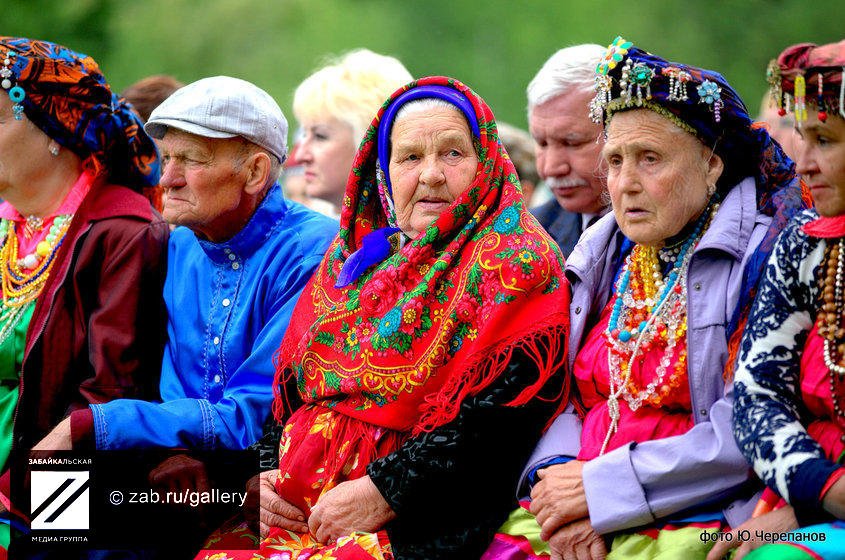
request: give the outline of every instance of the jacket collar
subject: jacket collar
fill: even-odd
[[[118,217],[130,217],[137,218],[147,221],[153,221],[157,215],[149,204],[139,203],[139,199],[146,200],[142,195],[124,186],[110,184],[106,183],[93,186],[82,202],[77,213],[77,217],[81,218],[80,221],[91,222]]]
[[[198,239],[199,244],[208,257],[215,263],[229,263],[233,258],[229,255],[234,255],[236,259],[245,259],[252,255],[276,230],[286,214],[288,206],[282,194],[280,185],[276,183],[270,189],[243,229],[226,241],[219,243]]]
[[[710,250],[721,251],[729,255],[737,261],[741,261],[755,224],[757,214],[756,197],[756,184],[753,178],[748,177],[730,190],[725,198],[707,230],[702,237],[695,251]]]
[[[566,271],[574,274],[583,281],[590,270],[602,264],[603,260],[602,255],[606,255],[610,247],[617,248],[624,238],[624,236],[618,227],[613,212],[609,212],[598,220],[595,224],[586,230],[568,258],[566,264]]]

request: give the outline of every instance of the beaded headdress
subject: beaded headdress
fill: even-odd
[[[51,42],[15,37],[0,37],[0,87],[10,98],[15,119],[20,120],[24,115],[56,143],[67,148],[84,160],[92,157],[99,169],[105,169],[111,182],[137,188],[156,185],[159,177],[159,160],[154,142],[144,131],[140,120],[124,99],[113,93],[98,65],[91,57]]]
[[[756,168],[761,152],[761,133],[752,128],[753,122],[743,101],[731,85],[717,72],[667,60],[638,48],[621,37],[616,37],[596,66],[596,94],[590,105],[590,116],[594,122],[606,126],[616,112],[644,108],[658,113],[714,150],[725,163],[725,169],[718,183],[719,188],[732,186],[746,176],[757,176],[759,172]]]
[[[763,127],[755,126],[738,94],[722,76],[715,72],[665,60],[635,47],[621,37],[617,37],[598,64],[596,71],[596,95],[590,106],[592,120],[606,127],[614,113],[630,109],[645,108],[657,112],[713,148],[726,165],[717,185],[719,189],[729,189],[746,177],[755,178],[758,210],[773,219],[762,240],[746,265],[737,306],[726,330],[733,333],[730,347],[728,376],[735,360],[740,335],[763,268],[778,235],[792,216],[811,205],[809,193],[800,182],[793,163]]]
[[[818,119],[823,122],[833,113],[845,118],[845,40],[820,46],[812,43],[796,44],[785,49],[776,60],[771,61],[767,69],[767,75],[772,101],[778,109],[778,113],[783,116],[790,112],[794,113],[796,123],[799,127],[807,118],[808,105],[818,111]]]
[[[606,125],[614,113],[628,109],[645,108],[655,111],[667,118],[684,130],[696,136],[706,144],[711,145],[724,136],[726,131],[746,128],[752,123],[746,107],[737,93],[719,73],[666,60],[639,49],[621,37],[616,37],[596,67],[596,83],[597,93],[590,107],[592,120],[598,124]]]

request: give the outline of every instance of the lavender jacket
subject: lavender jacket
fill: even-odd
[[[592,525],[598,533],[607,533],[640,526],[708,502],[734,499],[723,512],[733,528],[749,517],[756,502],[746,485],[752,474],[732,435],[732,384],[726,387],[723,380],[723,369],[728,355],[726,326],[736,306],[743,270],[750,255],[763,238],[771,219],[757,211],[754,180],[747,178],[729,192],[692,255],[688,277],[688,369],[694,427],[683,435],[623,446],[585,463],[583,471],[583,481]],[[566,273],[572,285],[569,370],[583,339],[610,298],[618,251],[623,237],[611,212],[585,232],[566,264]],[[528,471],[556,456],[576,456],[580,448],[581,423],[571,406],[556,419],[538,444],[520,480],[520,495],[526,495]]]

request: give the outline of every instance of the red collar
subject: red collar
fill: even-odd
[[[845,214],[832,217],[820,217],[806,224],[802,228],[807,235],[814,237],[827,239],[845,237]]]

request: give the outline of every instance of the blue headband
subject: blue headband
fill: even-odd
[[[393,194],[388,171],[390,150],[390,136],[396,115],[401,107],[408,102],[419,99],[432,98],[440,99],[449,103],[461,110],[468,122],[474,136],[480,139],[480,130],[473,106],[467,97],[457,90],[449,87],[436,85],[425,85],[408,90],[400,95],[388,106],[379,122],[378,131],[378,161],[383,172],[388,193]]]

